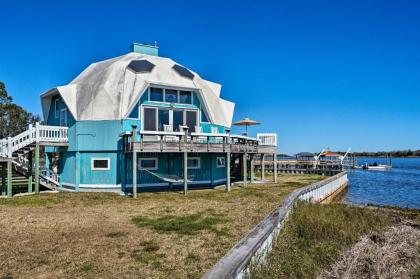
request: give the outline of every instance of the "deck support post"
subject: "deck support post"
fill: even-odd
[[[231,163],[230,152],[230,129],[226,129],[225,132],[227,133],[226,142],[227,149],[226,156],[226,191],[230,193],[231,187],[230,168]]]
[[[33,184],[32,186],[33,178],[33,170],[32,151],[29,151],[28,156],[28,193],[32,193],[33,191]]]
[[[188,150],[187,146],[188,134],[188,127],[186,126],[182,126],[182,128],[184,131],[184,143],[183,170],[183,181],[184,191],[184,195],[187,195],[188,187]]]
[[[0,194],[4,196],[5,194],[6,196],[6,179],[7,169],[7,165],[6,163],[2,163],[1,182],[2,181],[1,185],[1,189]]]
[[[133,198],[137,198],[137,153],[135,149],[134,151],[134,144],[137,140],[137,129],[136,131],[137,125],[132,125],[132,188]]]
[[[250,183],[252,184],[254,181],[254,155],[250,155]]]
[[[261,154],[261,179],[262,181],[265,180],[265,162],[264,160],[265,154]]]
[[[273,155],[273,182],[276,183],[277,183],[277,155],[275,152]]]
[[[39,189],[39,173],[40,165],[39,167],[40,151],[40,147],[39,142],[36,142],[35,153],[35,193],[38,194],[40,190]]]
[[[247,179],[248,181],[247,172],[247,153],[244,153],[243,156],[243,165],[242,163],[243,167],[243,186],[247,186]]]
[[[9,160],[7,162],[7,195],[9,198],[12,197],[12,162],[13,161]]]

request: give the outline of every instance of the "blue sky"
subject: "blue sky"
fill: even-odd
[[[350,146],[357,151],[420,149],[420,1],[412,1],[180,1],[119,1],[114,3],[107,1],[18,1],[6,1],[1,4],[0,45],[0,80],[4,82],[16,102],[33,112],[41,114],[39,94],[55,86],[67,84],[90,63],[127,53],[132,42],[158,42],[161,56],[167,56],[199,73],[203,77],[223,84],[221,96],[236,103],[235,120],[248,117],[261,121],[263,125],[250,128],[251,132],[277,132],[279,137],[279,151],[291,154],[300,151],[319,151],[324,148],[345,150]]]

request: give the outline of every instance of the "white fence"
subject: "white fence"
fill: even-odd
[[[31,124],[28,129],[14,137],[10,137],[6,139],[0,139],[0,157],[7,157],[11,158],[13,153],[18,150],[35,142],[60,143],[68,143],[68,127],[39,125],[41,124],[37,123],[34,128]]]
[[[271,249],[273,242],[279,234],[285,222],[287,217],[292,211],[297,200],[306,200],[316,202],[323,200],[348,181],[346,172],[341,173],[310,185],[296,190],[291,193],[282,204],[278,207],[252,230],[241,240],[209,271],[205,274],[203,278],[212,279],[243,278],[249,271],[249,267],[251,263],[260,264],[265,262],[267,254]]]
[[[257,138],[259,142],[259,145],[273,146],[277,146],[277,134],[275,133],[257,133]]]

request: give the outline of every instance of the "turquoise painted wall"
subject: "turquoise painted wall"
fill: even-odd
[[[74,185],[76,182],[76,178],[75,174],[76,168],[76,159],[75,152],[64,152],[60,153],[60,165],[59,169],[60,181],[62,183],[70,184]]]
[[[120,143],[121,139],[119,135],[122,131],[122,122],[119,120],[109,120],[105,121],[78,121],[76,124],[76,138],[77,146],[70,143],[69,150],[75,148],[80,151],[115,151],[121,149]]]
[[[223,184],[224,183],[215,181],[226,178],[226,168],[224,167],[217,168],[216,159],[218,157],[225,157],[225,154],[215,154],[191,153],[188,157],[200,157],[200,169],[188,169],[188,176],[191,181],[190,185],[194,185],[194,181],[199,182],[207,181],[207,185]],[[144,154],[138,153],[138,159],[143,158],[158,158],[158,170],[153,170],[151,171],[158,174],[169,175],[167,174],[175,175],[179,177],[183,176],[183,153],[148,153]],[[138,184],[154,184],[165,183],[165,182],[143,170],[137,170],[137,180]],[[132,157],[131,154],[126,157],[126,169],[123,184],[132,184]]]
[[[111,184],[115,185],[120,183],[119,174],[119,169],[118,152],[81,152],[80,155],[81,168],[80,177],[80,184]],[[110,158],[110,170],[91,170],[91,162],[92,158]]]

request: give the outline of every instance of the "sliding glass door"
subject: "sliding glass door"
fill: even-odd
[[[180,126],[184,125],[184,111],[182,110],[174,110],[173,113],[173,127],[174,131],[180,131]]]
[[[143,130],[148,131],[165,131],[165,125],[171,125],[173,131],[180,131],[180,126],[188,126],[190,132],[194,132],[195,128],[198,124],[198,110],[182,109],[171,109],[167,108],[147,107],[143,107],[143,117],[142,121],[143,125]]]
[[[197,120],[198,114],[197,116],[197,111],[187,111],[189,110],[185,111],[185,125],[188,126],[189,130],[189,132],[195,132],[195,128],[197,125]]]
[[[156,131],[157,127],[157,122],[156,109],[154,108],[144,108],[143,116],[144,114],[143,123],[143,130],[148,131]]]

